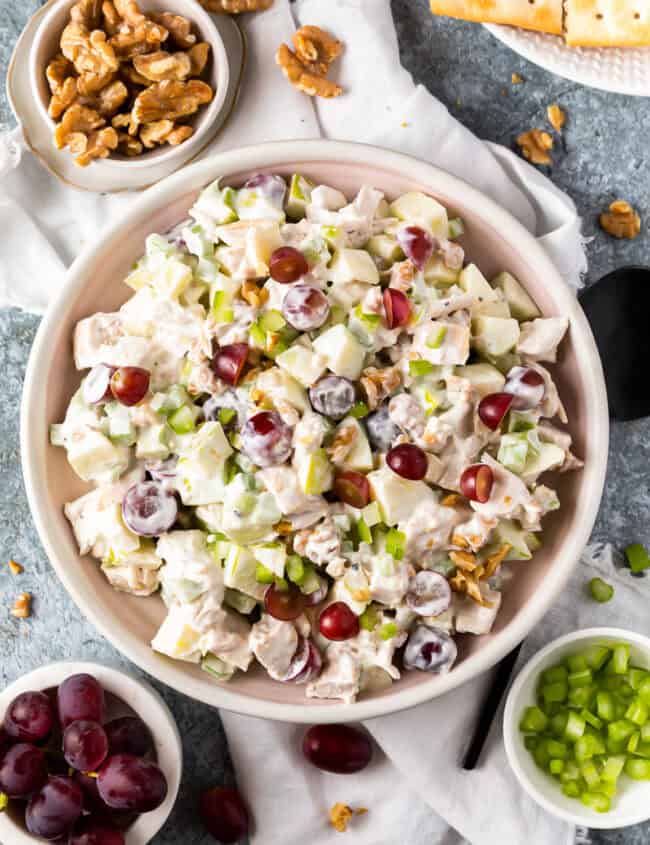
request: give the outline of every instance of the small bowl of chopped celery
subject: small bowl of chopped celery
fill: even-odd
[[[549,812],[572,823],[597,828],[616,828],[638,823],[650,818],[650,638],[620,629],[602,627],[573,632],[551,642],[530,660],[515,679],[507,698],[504,715],[504,738],[507,757],[518,780],[533,799]]]

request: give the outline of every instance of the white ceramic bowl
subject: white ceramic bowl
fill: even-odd
[[[136,714],[147,724],[153,737],[157,763],[167,778],[168,794],[162,805],[155,810],[141,815],[125,832],[126,845],[147,845],[164,825],[176,801],[182,772],[182,747],[180,735],[173,715],[159,694],[148,684],[114,668],[95,663],[66,661],[49,664],[36,669],[19,678],[4,689],[0,695],[0,724],[8,706],[17,695],[26,691],[50,689],[58,685],[71,675],[85,673],[93,675],[101,684],[106,692],[122,700],[123,705],[107,702],[109,718]],[[28,833],[19,817],[9,810],[0,814],[0,841],[6,845],[33,845],[38,839]]]
[[[214,96],[210,103],[200,108],[189,122],[194,128],[194,133],[189,139],[177,146],[163,144],[136,157],[122,156],[114,153],[107,158],[92,162],[90,167],[116,174],[126,168],[145,172],[164,163],[169,165],[180,164],[199,152],[206,144],[211,133],[211,128],[224,108],[229,82],[229,65],[223,40],[214,22],[206,11],[194,0],[139,0],[139,5],[143,12],[172,11],[189,19],[199,40],[208,42],[212,48],[207,70],[201,77],[213,87]],[[45,74],[47,64],[59,50],[59,38],[69,20],[70,10],[77,0],[54,0],[40,21],[32,43],[29,58],[29,73],[32,92],[42,119],[50,125],[53,134],[56,123],[47,115],[50,93]],[[71,155],[66,149],[63,154]]]
[[[541,671],[569,656],[595,643],[629,642],[631,663],[650,670],[650,638],[636,633],[617,628],[599,627],[570,633],[551,642],[528,661],[516,678],[509,692],[505,705],[503,730],[506,755],[519,782],[532,798],[548,812],[571,823],[592,828],[612,829],[640,823],[650,818],[650,782],[633,780],[623,775],[619,781],[620,789],[608,813],[599,813],[562,793],[557,781],[538,768],[530,752],[525,747],[519,725],[524,708],[535,704],[535,690]]]
[[[602,369],[588,323],[576,300],[539,244],[511,215],[464,182],[414,158],[368,146],[328,141],[290,141],[247,147],[198,162],[152,188],[72,264],[63,287],[50,306],[35,340],[26,377],[21,414],[21,450],[25,480],[32,513],[45,549],[62,582],[83,611],[119,650],[154,676],[197,700],[247,714],[293,722],[342,721],[370,718],[413,706],[454,688],[492,666],[519,642],[543,615],[564,584],[589,537],[601,497],[607,461],[608,412]],[[143,248],[145,236],[154,231],[164,232],[184,218],[201,188],[218,177],[237,185],[258,170],[289,174],[295,169],[315,181],[333,185],[351,196],[364,183],[376,186],[392,197],[410,189],[430,192],[467,222],[463,243],[468,254],[490,277],[505,268],[521,279],[546,315],[567,315],[571,328],[554,371],[567,406],[576,452],[586,461],[584,470],[553,478],[564,506],[545,521],[544,548],[520,568],[507,589],[493,632],[485,637],[461,637],[459,661],[450,673],[441,677],[410,671],[390,688],[372,692],[351,705],[304,698],[304,687],[273,682],[258,666],[226,683],[217,683],[195,665],[174,661],[153,652],[148,644],[165,614],[160,598],[139,599],[111,590],[95,561],[80,557],[62,505],[87,490],[70,469],[64,451],[48,445],[48,424],[61,420],[80,379],[72,362],[71,339],[76,321],[97,311],[112,311],[128,298],[132,291],[120,283]]]

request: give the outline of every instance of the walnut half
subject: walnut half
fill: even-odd
[[[140,93],[135,100],[132,112],[133,118],[137,123],[149,123],[164,119],[173,120],[195,113],[200,106],[211,101],[213,95],[212,88],[207,84],[199,80],[191,80],[187,82],[171,80],[166,80],[154,84]]]
[[[516,141],[521,150],[524,157],[533,164],[544,165],[548,165],[552,164],[552,159],[548,152],[553,148],[554,144],[553,139],[549,133],[539,129],[532,129],[527,132],[521,134],[517,137]]]
[[[274,0],[198,0],[207,11],[218,13],[239,14],[266,10],[272,6]]]
[[[641,228],[641,223],[640,216],[629,203],[623,200],[618,200],[610,204],[608,212],[603,212],[599,219],[601,227],[609,234],[620,239],[633,239],[639,235]]]

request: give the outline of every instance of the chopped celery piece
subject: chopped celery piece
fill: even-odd
[[[366,417],[370,413],[370,409],[366,403],[362,401],[356,401],[348,414],[356,419],[360,419]]]
[[[265,331],[274,332],[280,331],[287,323],[279,310],[271,309],[262,314],[258,321],[261,329]]]
[[[627,673],[629,659],[630,649],[629,645],[624,643],[619,643],[614,648],[612,659],[612,669],[615,674],[621,675]]]
[[[568,678],[569,686],[573,688],[587,686],[591,685],[593,678],[591,670],[585,669],[580,671],[569,673]]]
[[[611,655],[611,650],[604,646],[594,645],[589,647],[583,652],[587,663],[589,667],[595,670],[599,670],[607,661]]]
[[[646,704],[650,704],[650,677],[649,679],[644,680],[638,690],[638,695]]]
[[[553,758],[566,759],[569,754],[569,749],[566,744],[554,739],[546,739],[546,749],[550,757]]]
[[[593,696],[595,692],[595,687],[591,686],[571,688],[568,694],[568,701],[570,705],[580,708],[590,708],[592,703]]]
[[[440,326],[436,332],[432,334],[426,342],[426,347],[433,349],[437,349],[441,347],[444,341],[447,334],[447,326]]]
[[[638,543],[634,543],[626,547],[624,551],[630,568],[633,573],[638,573],[650,567],[650,557],[647,551],[643,545]]]
[[[218,413],[218,417],[219,421],[223,426],[227,425],[234,419],[237,414],[236,409],[224,407],[219,409]]]
[[[558,665],[549,668],[542,672],[542,681],[546,683],[551,683],[559,681],[566,681],[568,677],[567,669],[564,666]]]
[[[590,580],[589,587],[592,598],[599,603],[605,603],[611,600],[614,594],[614,588],[609,584],[599,577],[595,577]]]
[[[609,811],[611,807],[611,801],[609,797],[601,793],[593,792],[585,792],[580,795],[581,802],[586,806],[598,812],[604,813]]]
[[[562,736],[565,731],[569,716],[569,710],[564,709],[553,715],[550,721],[550,732],[557,736]]]
[[[540,741],[538,737],[531,734],[529,734],[524,737],[524,745],[530,752],[534,751]]]
[[[585,657],[581,654],[577,654],[575,655],[571,655],[567,657],[566,661],[569,672],[572,673],[578,672],[588,668],[587,662]]]
[[[577,764],[572,760],[570,759],[565,761],[565,763],[560,780],[564,783],[570,781],[577,781],[580,777],[580,770]]]
[[[630,738],[627,744],[627,751],[631,753],[635,753],[639,746],[641,737],[639,732],[635,732]]]
[[[573,780],[567,782],[562,785],[562,791],[567,797],[576,798],[580,797],[580,788],[577,782]]]
[[[527,708],[525,710],[520,723],[520,729],[524,732],[531,732],[536,733],[544,731],[548,723],[548,717],[537,707],[533,706]]]
[[[391,555],[397,560],[401,560],[404,556],[405,550],[406,537],[404,533],[395,529],[391,529],[386,536],[385,544],[386,552]]]
[[[650,759],[650,743],[639,742],[633,752],[632,752],[635,756],[644,758],[645,759]]]
[[[409,363],[409,374],[414,377],[418,377],[425,376],[432,372],[434,368],[433,364],[424,360],[411,360]]]
[[[301,585],[305,578],[306,574],[306,570],[302,559],[299,555],[293,554],[288,556],[286,563],[286,572],[288,579],[299,586]]]
[[[650,780],[650,760],[634,758],[630,758],[625,762],[624,771],[626,775],[635,780]]]
[[[255,575],[255,580],[259,583],[266,584],[270,584],[274,582],[275,578],[274,573],[269,569],[259,562],[256,566]]]
[[[383,640],[388,640],[393,638],[398,632],[398,627],[396,623],[390,622],[391,623],[386,623],[380,627],[379,632],[379,637]]]
[[[608,736],[615,742],[628,740],[631,735],[635,732],[635,724],[623,719],[608,723],[607,729]]]
[[[593,761],[587,761],[581,765],[580,769],[582,777],[583,777],[587,784],[591,789],[595,789],[600,784],[600,776],[597,768]]]
[[[615,718],[614,703],[611,693],[607,691],[599,691],[596,696],[596,708],[598,716],[603,720],[608,721],[613,721]]]
[[[584,735],[585,728],[585,718],[574,711],[569,712],[564,732],[566,737],[570,740],[574,742]]]
[[[185,405],[172,412],[167,421],[176,434],[187,434],[195,429],[195,419],[194,414],[189,406]]]
[[[541,688],[540,692],[545,703],[549,704],[557,702],[561,703],[567,700],[567,685],[566,681],[556,681],[558,682],[544,684]]]
[[[583,709],[580,714],[580,715],[585,722],[591,726],[597,729],[601,729],[603,724],[601,720],[587,709]]]
[[[373,539],[371,531],[365,520],[361,517],[357,522],[356,526],[357,530],[358,537],[360,542],[371,543]]]
[[[608,783],[615,783],[622,772],[625,764],[626,758],[621,755],[613,755],[606,758],[601,772],[601,780]]]
[[[455,218],[449,219],[448,224],[448,236],[450,240],[454,239],[461,236],[465,230],[463,219],[459,217]]]
[[[372,631],[378,624],[380,620],[380,615],[376,607],[370,604],[359,617],[359,623],[361,628],[368,631]]]
[[[566,762],[562,759],[552,758],[549,763],[549,770],[552,775],[560,775],[563,771]]]
[[[648,719],[648,706],[639,698],[635,698],[630,704],[624,717],[639,726],[644,725]]]
[[[627,681],[632,688],[636,691],[638,691],[643,683],[648,677],[648,672],[637,667],[632,667],[628,670],[627,677]]]
[[[641,726],[640,733],[642,743],[643,742],[650,742],[650,723],[646,723],[645,725]]]

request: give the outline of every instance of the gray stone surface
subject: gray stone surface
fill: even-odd
[[[551,178],[573,196],[585,220],[585,233],[589,238],[590,284],[613,267],[647,261],[648,243],[645,233],[634,242],[618,242],[606,237],[596,226],[597,212],[618,195],[632,201],[647,217],[650,175],[643,166],[650,129],[650,113],[643,100],[613,95],[581,87],[543,71],[503,47],[482,27],[430,17],[424,0],[393,0],[404,65],[449,107],[450,111],[479,136],[511,146],[517,133],[544,122],[546,105],[557,100],[569,115],[563,143],[556,153]],[[0,313],[0,528],[0,612],[1,686],[43,662],[72,658],[95,659],[112,663],[141,674],[111,648],[77,610],[50,568],[31,522],[20,473],[18,422],[20,396],[26,361],[38,322],[36,318],[13,310]],[[211,840],[201,832],[194,810],[197,793],[202,787],[233,778],[218,713],[156,684],[175,714],[184,740],[185,770],[181,796],[166,830],[156,839],[156,845],[200,845]],[[647,470],[650,453],[650,425],[648,421],[613,425],[608,482],[595,534],[622,546],[634,540],[650,544],[650,501]],[[33,0],[0,0],[0,67],[6,68],[12,46],[27,16],[38,4]],[[650,824],[615,833],[601,832],[590,835],[594,845],[630,845],[650,841]],[[18,622],[6,612],[17,592],[24,589],[35,593],[34,616],[29,622]],[[3,563],[11,556],[24,563],[26,574],[14,580]],[[5,97],[0,95],[0,125],[14,125]],[[522,85],[512,86],[509,77],[516,71],[525,79]]]

